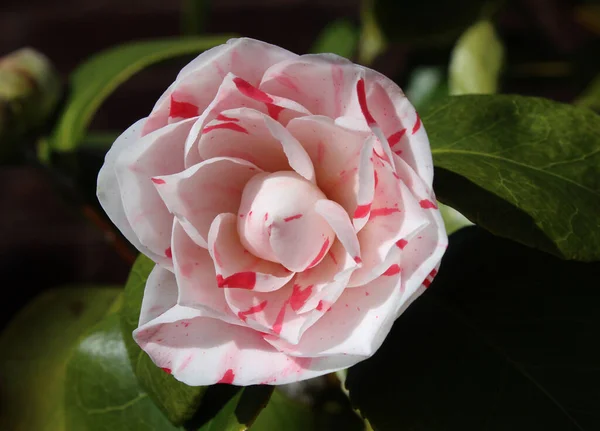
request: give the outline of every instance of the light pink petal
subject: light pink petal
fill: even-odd
[[[238,118],[224,115],[222,111],[244,107],[253,109],[268,115],[285,126],[293,118],[311,114],[305,108],[293,101],[261,92],[246,81],[241,78],[229,73],[222,82],[214,99],[202,113],[194,125],[186,142],[185,152],[186,156],[186,168],[202,160],[197,149],[197,144],[202,131],[208,123],[216,119],[224,123],[234,124],[240,122]]]
[[[401,273],[396,273],[389,276],[383,276],[363,286],[352,289],[345,289],[339,298],[323,316],[303,334],[302,338],[296,346],[281,340],[267,340],[277,348],[291,355],[302,357],[343,356],[347,355],[354,356],[369,357],[378,349],[389,331],[394,320],[398,317],[400,308],[405,295],[400,285]]]
[[[212,258],[206,249],[198,246],[187,234],[178,221],[175,220],[173,230],[173,258],[175,277],[179,291],[177,304],[203,311],[203,316],[214,317],[232,323],[238,323],[237,319],[226,302],[223,290],[218,288],[216,280],[216,275]]]
[[[356,229],[361,228],[367,220],[370,207],[367,201],[370,195],[372,196],[373,179],[371,153],[367,150],[373,144],[369,138],[370,134],[349,130],[335,124],[332,119],[321,116],[308,116],[294,119],[287,126],[288,130],[302,143],[313,163],[318,184],[321,190],[332,200],[338,203],[350,214],[354,216]],[[359,193],[361,198],[364,202],[359,203]]]
[[[168,261],[164,254],[157,254],[152,251],[141,243],[133,229],[125,213],[121,196],[121,192],[115,168],[117,160],[121,153],[129,147],[134,145],[141,135],[141,130],[146,119],[141,119],[135,123],[119,136],[106,155],[104,163],[99,172],[97,186],[97,196],[100,203],[110,219],[117,227],[129,242],[135,246],[138,250],[156,262],[160,262],[169,265]]]
[[[214,99],[221,83],[228,73],[232,73],[257,86],[267,68],[281,61],[297,57],[295,54],[273,45],[259,41],[245,38],[231,40],[226,44],[218,46],[203,53],[181,70],[176,80],[159,99],[152,111],[142,133],[144,135],[160,128],[171,122],[200,115]]]
[[[295,358],[280,352],[267,343],[257,331],[239,326],[229,324],[217,319],[204,317],[200,311],[176,305],[165,313],[134,331],[134,338],[143,350],[149,355],[156,365],[182,382],[192,386],[211,385],[217,383],[225,383],[242,386],[258,384],[266,384],[279,385],[308,379],[349,367],[359,361],[360,357],[350,356],[326,358]]]
[[[240,204],[243,189],[247,182],[255,175],[262,171],[251,163],[244,160],[224,157],[216,157],[197,164],[181,172],[171,175],[154,177],[153,182],[161,197],[168,209],[177,219],[191,238],[199,245],[206,248],[208,233],[212,222],[218,214],[228,212],[237,212]]]
[[[232,288],[253,290],[259,292],[269,292],[279,289],[292,279],[294,273],[287,270],[281,265],[261,259],[248,252],[241,243],[237,230],[237,219],[236,214],[224,213],[216,217],[211,226],[208,237],[208,250],[214,262],[217,284],[220,288]]]
[[[363,265],[353,273],[349,286],[360,286],[378,277],[399,261],[399,248],[396,244],[402,240],[407,240],[426,227],[431,221],[427,214],[421,207],[418,200],[411,191],[389,168],[388,164],[378,159],[376,163],[377,185],[373,204],[368,222],[358,235],[362,253]]]
[[[322,191],[312,183],[293,172],[288,171],[269,174],[258,174],[249,181],[243,193],[238,224],[241,241],[248,250],[261,258],[280,263],[291,271],[299,272],[317,265],[324,257],[333,242],[335,234],[325,219],[315,211],[314,203],[326,197]]]
[[[308,155],[300,143],[280,124],[268,116],[258,111],[247,108],[240,108],[223,111],[221,115],[239,120],[237,122],[229,121],[213,120],[204,127],[198,146],[200,157],[204,160],[215,157],[233,157],[246,160],[268,172],[294,170],[299,174],[310,181],[314,181],[314,168]]]
[[[358,263],[362,262],[360,247],[359,241],[351,221],[347,213],[341,205],[333,201],[324,199],[326,200],[320,200],[315,203],[315,211],[325,219],[334,231],[337,237],[343,245],[347,253]]]
[[[116,161],[115,167],[125,214],[140,242],[155,254],[163,258],[156,263],[171,267],[170,253],[172,223],[173,218],[155,188],[151,178],[158,176],[174,174],[183,170],[183,146],[187,135],[193,123],[193,120],[186,120],[163,128],[144,136],[136,141],[121,152]]]
[[[142,325],[154,319],[170,309],[177,303],[178,293],[178,286],[174,274],[158,265],[156,265],[149,274],[146,282],[139,320],[139,325]]]
[[[314,114],[335,118],[351,113],[356,116],[360,115],[360,107],[355,95],[356,84],[363,73],[363,68],[352,63],[346,59],[332,54],[320,54],[316,55],[305,55],[275,64],[266,71],[259,88],[268,93],[293,100],[301,104]]]

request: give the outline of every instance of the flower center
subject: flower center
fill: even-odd
[[[238,219],[238,232],[242,243],[247,250],[260,258],[282,264],[291,271],[300,272],[318,264],[329,250],[335,238],[335,234],[329,225],[315,210],[315,204],[318,200],[327,199],[323,192],[315,185],[294,172],[258,173],[248,182],[243,190]]]

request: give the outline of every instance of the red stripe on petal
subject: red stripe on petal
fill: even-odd
[[[372,219],[379,216],[387,216],[395,213],[399,213],[401,211],[397,208],[379,208],[371,210],[370,215],[370,219]]]
[[[355,255],[354,260],[357,264],[361,264],[362,263],[362,259],[358,256],[356,256]]]
[[[168,374],[171,374],[172,372],[173,371],[169,368],[164,367],[160,369],[162,370]]]
[[[401,269],[398,264],[394,264],[390,266],[382,275],[387,276],[391,276],[400,273]]]
[[[311,268],[318,264],[322,259],[328,250],[328,248],[330,241],[328,237],[324,242],[318,254],[312,262],[308,265],[307,269]]]
[[[414,125],[412,130],[412,134],[414,134],[420,129],[421,125],[421,120],[417,112],[416,115],[416,121]]]
[[[326,312],[330,310],[331,308],[331,304],[325,301],[321,300],[320,300],[316,308],[317,311],[324,311]]]
[[[358,80],[356,88],[359,104],[363,115],[368,124],[371,125],[376,123],[374,119],[368,109],[366,97],[365,82],[362,78]]]
[[[232,369],[227,369],[223,376],[222,377],[217,383],[226,384],[232,384],[234,380],[235,376],[235,375]]]
[[[429,276],[431,277],[435,277],[437,275],[437,271],[435,268],[430,272]]]
[[[287,300],[283,303],[282,307],[279,312],[273,325],[272,330],[275,334],[279,335],[281,332],[285,316],[286,308],[289,302],[289,300]]]
[[[296,283],[293,287],[292,295],[290,296],[289,301],[292,310],[297,311],[304,306],[310,295],[312,291],[313,286],[311,285],[307,286],[305,289],[301,290],[301,286]]]
[[[158,178],[151,178],[151,181],[154,183],[159,185],[167,183],[165,181],[165,180]]]
[[[238,316],[241,320],[245,322],[247,318],[248,315],[254,314],[259,312],[263,310],[267,305],[268,301],[266,300],[259,304],[249,308],[248,310],[238,312]]]
[[[197,106],[190,103],[184,102],[180,102],[175,100],[171,94],[170,107],[170,111],[169,116],[173,118],[191,118],[199,115],[199,110]]]
[[[431,281],[429,279],[425,279],[422,284],[427,288],[431,285]]]
[[[304,215],[300,214],[298,214],[284,218],[284,222],[287,222],[301,218]]]
[[[375,183],[374,187],[377,188],[378,182],[379,182],[378,175],[376,170],[374,170],[374,185]]]
[[[218,114],[216,118],[218,120],[222,121],[239,122],[240,120],[236,118],[228,117],[222,114]]]
[[[357,206],[353,217],[356,218],[361,218],[366,217],[369,212],[371,207],[371,203],[369,203],[369,204]]]
[[[391,135],[387,138],[390,146],[391,147],[398,143],[405,134],[406,133],[406,129],[404,128],[399,131]]]
[[[268,115],[275,120],[278,120],[279,114],[285,109],[282,107],[278,106],[271,103],[267,103],[266,105],[267,107]]]
[[[256,272],[240,272],[232,275],[224,279],[221,274],[216,276],[217,282],[218,287],[223,288],[223,287],[247,289],[250,290],[254,288],[256,284]]]
[[[172,258],[172,251],[171,247],[168,247],[165,251],[165,256],[170,259]]]
[[[248,131],[243,127],[235,123],[227,122],[205,127],[202,131],[202,133],[207,133],[213,130],[220,129],[226,129],[239,132],[248,134]]]
[[[426,199],[419,201],[419,205],[424,209],[436,209],[438,208],[435,203],[427,199]]]
[[[404,239],[401,239],[396,242],[396,246],[397,246],[401,249],[403,249],[408,243],[408,241]]]
[[[260,90],[241,78],[237,77],[233,79],[233,81],[239,91],[246,96],[258,101],[265,103],[272,103],[273,99],[266,93]]]

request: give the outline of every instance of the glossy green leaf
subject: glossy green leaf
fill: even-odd
[[[206,390],[206,387],[194,387],[186,385],[178,381],[172,376],[164,372],[153,363],[146,353],[142,351],[132,338],[132,331],[137,328],[143,295],[147,277],[155,264],[149,258],[140,254],[132,268],[125,288],[122,308],[120,312],[122,334],[133,371],[137,377],[141,386],[145,390],[155,403],[174,424],[181,424],[192,417],[196,411]]]
[[[67,360],[78,339],[104,316],[121,291],[120,289],[82,286],[49,290],[41,294],[19,312],[2,333],[0,337],[0,397],[1,401],[0,416],[0,429],[14,431],[65,431],[65,417],[63,404],[65,375]]]
[[[565,261],[507,240],[495,237],[479,228],[471,227],[450,236],[450,244],[436,279],[428,290],[400,316],[381,348],[373,357],[351,368],[346,382],[352,402],[370,422],[374,430],[455,431],[532,431],[590,431],[600,429],[600,349],[597,341],[600,337],[599,291],[600,264]]]
[[[119,431],[123,430],[150,431],[158,430],[167,431],[176,429],[155,405],[147,394],[139,385],[130,365],[122,334],[119,325],[119,315],[111,314],[97,325],[81,340],[68,364],[65,385],[65,405],[68,431],[90,431],[103,430]]]
[[[278,390],[275,390],[272,395],[267,407],[262,411],[251,428],[251,431],[266,431],[277,430],[296,431],[313,430],[316,428],[315,423],[315,418],[312,411],[306,406],[298,402],[291,400],[289,397]]]
[[[195,54],[226,42],[231,36],[205,36],[207,37],[181,38],[148,41],[134,42],[112,48],[96,55],[84,63],[70,77],[70,92],[58,123],[50,141],[51,148],[56,151],[70,151],[80,143],[92,118],[101,104],[117,87],[136,73],[155,63],[179,56]]]
[[[428,106],[421,114],[430,139],[436,172],[434,187],[439,200],[455,208],[475,223],[497,234],[566,258],[587,261],[600,259],[600,136],[600,117],[591,111],[543,99],[518,96],[452,96]]]
[[[401,1],[393,0],[374,0],[374,8],[377,21],[387,39],[393,42],[453,43],[460,33],[475,21],[481,14],[488,1],[484,0],[464,0],[460,2],[443,0]]]
[[[493,24],[488,21],[480,21],[466,30],[457,42],[452,53],[449,68],[449,90],[451,95],[472,94],[493,94],[498,91],[500,74],[503,63],[504,53],[504,48],[495,31]]]
[[[573,103],[581,107],[584,107],[595,110],[596,112],[600,112],[600,75],[593,80],[585,90]]]
[[[322,31],[310,52],[317,53],[333,53],[346,58],[352,58],[356,50],[359,36],[359,32],[355,25],[349,21],[341,19],[333,22],[327,25]]]

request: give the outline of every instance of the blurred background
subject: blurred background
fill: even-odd
[[[179,1],[149,0],[142,2],[130,0],[2,0],[0,7],[0,57],[24,47],[31,47],[48,56],[68,92],[68,76],[83,61],[102,50],[128,41],[184,35],[233,33],[267,41],[298,53],[314,51],[320,37],[333,26],[352,60],[367,64],[393,78],[409,93],[416,105],[439,92],[447,92],[448,66],[454,45],[466,28],[482,17],[492,19],[500,42],[505,47],[498,92],[541,96],[568,103],[584,97],[600,68],[600,2],[572,0],[452,1],[447,0],[385,1],[388,12],[374,18],[368,2],[356,0],[257,0]],[[58,189],[53,183],[57,174],[35,164],[8,163],[0,167],[0,276],[11,299],[2,301],[2,325],[39,290],[69,283],[123,283],[132,261],[132,252],[118,245],[104,219],[95,212],[93,194],[82,196],[70,193],[73,184]],[[92,144],[100,142],[101,151],[91,146],[79,156],[85,161],[76,178],[92,191],[102,154],[115,136],[133,122],[149,113],[154,103],[190,57],[181,57],[147,68],[125,83],[107,99],[93,119],[88,138]]]

